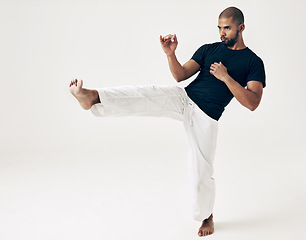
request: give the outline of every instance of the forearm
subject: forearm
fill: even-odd
[[[236,99],[244,106],[252,111],[254,111],[258,106],[260,102],[261,97],[256,94],[256,93],[249,90],[241,86],[239,83],[229,76],[227,76],[224,80],[223,82],[225,83]]]
[[[186,75],[183,67],[178,61],[174,53],[172,54],[167,56],[168,61],[170,70],[175,80],[178,82],[182,81],[186,79]]]

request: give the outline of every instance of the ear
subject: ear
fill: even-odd
[[[239,28],[239,32],[240,30],[242,32],[245,28],[245,24],[240,24]]]

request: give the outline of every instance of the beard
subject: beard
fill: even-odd
[[[239,31],[240,30],[237,30],[236,35],[234,37],[230,39],[225,37],[221,37],[221,41],[223,42],[225,46],[230,47],[234,46],[234,44],[238,41]]]

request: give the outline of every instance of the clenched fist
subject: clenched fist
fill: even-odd
[[[227,68],[220,62],[221,63],[214,62],[216,63],[211,64],[210,69],[210,73],[216,77],[218,79],[222,81],[226,80],[225,79],[228,75]]]

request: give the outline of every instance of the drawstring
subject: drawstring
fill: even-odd
[[[189,123],[192,127],[193,126],[193,122],[192,118],[194,113],[194,103],[190,102],[188,102],[188,117]]]
[[[194,112],[195,104],[188,96],[186,92],[184,90],[184,97],[182,99],[184,107],[184,118],[186,123],[189,123],[190,126],[193,126],[193,120],[192,120]]]

